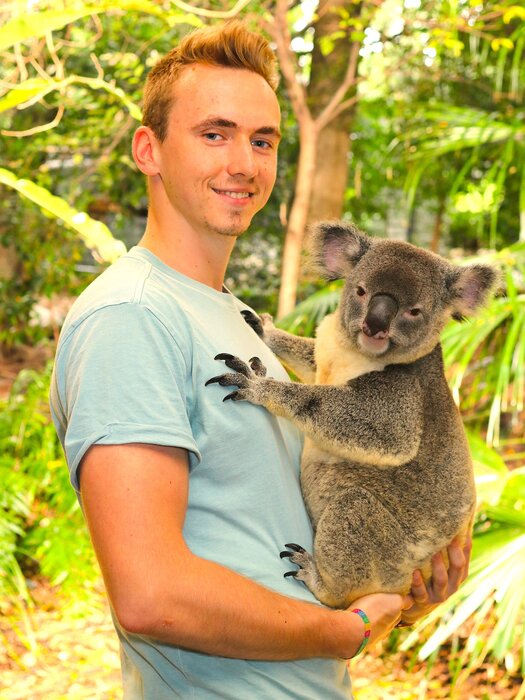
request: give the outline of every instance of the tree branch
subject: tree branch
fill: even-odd
[[[267,29],[276,45],[276,50],[281,70],[284,77],[291,102],[301,129],[301,122],[312,122],[313,120],[307,104],[306,91],[299,81],[296,74],[296,67],[293,53],[290,47],[291,43],[291,38],[287,23],[287,0],[277,0],[275,8],[274,19],[273,23],[267,23]]]
[[[344,103],[345,107],[340,109],[343,100],[350,87],[356,85],[358,81],[356,77],[359,53],[361,46],[360,42],[354,41],[351,48],[350,57],[345,77],[329,102],[315,120],[319,130],[322,130],[336,115],[336,109],[338,115],[342,111],[356,102],[356,99],[351,98]]]

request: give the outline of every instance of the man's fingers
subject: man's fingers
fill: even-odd
[[[432,557],[432,578],[431,585],[434,596],[435,602],[441,602],[445,600],[447,596],[448,582],[448,574],[442,554],[439,552]]]
[[[413,598],[416,603],[421,604],[425,604],[428,600],[428,593],[421,571],[417,570],[413,573],[412,581],[411,592]]]
[[[459,542],[456,538],[449,546],[447,549],[449,561],[448,579],[448,585],[449,593],[453,593],[456,591],[463,580],[467,562],[463,548],[460,546]]]
[[[462,583],[468,576],[472,549],[472,535],[469,535],[466,540],[463,550],[465,561],[466,562],[462,579]]]
[[[409,594],[402,596],[402,600],[401,609],[404,610],[411,608],[414,604],[414,599],[413,595]]]

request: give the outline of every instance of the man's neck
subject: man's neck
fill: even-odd
[[[182,274],[188,277],[222,292],[226,270],[236,237],[213,235],[206,236],[198,235],[190,235],[178,231],[162,232],[149,222],[144,235],[137,245],[147,248],[166,264]]]

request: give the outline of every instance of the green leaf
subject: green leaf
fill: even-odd
[[[32,38],[42,37],[48,32],[59,29],[87,15],[95,14],[103,10],[84,6],[81,10],[73,11],[59,11],[53,10],[35,13],[25,13],[8,21],[0,30],[0,50],[4,50],[16,44]]]
[[[521,467],[513,470],[508,474],[505,485],[501,493],[499,501],[499,505],[525,513],[525,467]]]
[[[508,471],[504,461],[498,453],[487,445],[485,441],[477,434],[467,431],[467,435],[474,467],[477,494],[479,502],[482,502],[494,504],[498,502],[500,495],[505,485]]]
[[[0,113],[29,101],[32,103],[48,94],[54,90],[66,90],[71,84],[83,84],[95,90],[103,90],[115,96],[128,110],[132,117],[140,122],[142,118],[141,110],[127,96],[123,90],[101,79],[75,75],[72,75],[63,80],[59,81],[40,79],[31,79],[17,85],[4,97],[0,101]]]
[[[124,10],[141,12],[153,15],[172,25],[179,21],[186,21],[190,24],[201,23],[196,17],[177,11],[173,13],[167,12],[160,6],[148,0],[113,0],[113,2],[100,2],[95,5],[91,4],[79,5],[78,9],[73,11],[59,10],[52,10],[30,13],[25,13],[8,21],[0,30],[0,50],[4,50],[18,43],[44,36],[46,33],[61,29],[67,25],[87,16],[98,14],[112,10]]]
[[[34,99],[40,99],[56,88],[58,81],[47,80],[40,78],[35,78],[20,83],[13,87],[5,96],[0,99],[0,112],[6,111]]]
[[[78,211],[72,207],[63,199],[51,193],[46,189],[28,180],[17,178],[15,174],[0,167],[0,183],[16,190],[23,196],[35,203],[43,209],[62,221],[80,234],[88,248],[95,252],[101,260],[111,262],[115,260],[126,251],[125,246],[122,241],[115,239],[108,228],[102,222],[92,219],[87,213]]]

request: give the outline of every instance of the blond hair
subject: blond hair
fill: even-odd
[[[183,38],[181,42],[158,62],[149,73],[144,90],[143,125],[150,127],[161,142],[166,137],[169,113],[174,99],[173,86],[183,68],[188,65],[198,63],[250,70],[262,76],[275,92],[278,84],[278,74],[276,58],[267,40],[261,35],[248,29],[244,23],[236,19],[219,26],[206,27],[195,30]]]

